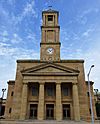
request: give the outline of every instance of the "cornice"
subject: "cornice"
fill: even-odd
[[[45,42],[41,42],[40,45],[40,46],[43,45],[60,45],[61,47],[61,43],[59,42],[55,42],[57,43],[51,42],[52,43],[48,42],[50,43]]]
[[[60,26],[58,25],[50,26],[46,25],[48,26],[44,25],[46,26],[41,26],[41,30],[43,28],[59,28],[60,30]]]
[[[16,61],[18,62],[16,63],[48,63],[48,61],[45,61],[41,60],[43,61],[39,60],[27,59],[21,59]],[[78,59],[80,60],[74,59],[76,60],[72,59],[74,60],[66,60],[54,61],[51,63],[84,63],[84,60],[82,59]]]
[[[69,73],[59,73],[55,72],[57,73],[50,72],[46,73],[48,72],[44,73],[43,72],[41,73],[24,73],[21,75],[28,76],[78,76],[78,73],[71,73],[73,74]]]
[[[90,81],[90,85],[93,85],[95,83],[92,81]],[[87,85],[88,85],[88,81],[85,81]]]
[[[14,85],[15,84],[15,80],[9,80],[7,83],[10,85]]]

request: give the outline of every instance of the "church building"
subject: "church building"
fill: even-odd
[[[41,39],[40,48],[40,60],[17,60],[17,64],[16,75],[14,82],[13,80],[8,81],[8,91],[6,103],[5,113],[5,117],[8,119],[15,119],[24,120],[31,119],[44,120],[48,120],[46,119],[61,121],[61,120],[65,120],[67,121],[68,119],[73,120],[79,121],[82,120],[87,120],[91,118],[91,114],[89,102],[88,87],[86,80],[85,82],[84,64],[84,60],[62,60],[60,56],[60,51],[61,43],[59,37],[60,31],[59,20],[58,22],[59,16],[59,12],[51,9],[44,11],[42,13]],[[94,98],[93,91],[93,82],[91,82],[91,90],[93,102],[93,107],[94,117],[96,117]]]

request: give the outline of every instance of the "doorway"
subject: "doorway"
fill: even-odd
[[[63,119],[70,119],[70,104],[63,104]]]
[[[37,104],[30,104],[30,119],[37,119]]]
[[[46,104],[46,119],[48,119],[53,120],[54,118],[54,104]]]

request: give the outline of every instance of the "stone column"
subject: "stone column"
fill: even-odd
[[[38,120],[43,120],[44,118],[44,83],[40,83],[39,90],[39,97],[38,110]]]
[[[72,88],[73,96],[73,108],[74,116],[74,120],[79,121],[80,120],[80,116],[79,103],[78,90],[77,85],[78,84],[74,83]]]
[[[28,92],[28,88],[27,84],[23,84],[22,94],[21,103],[21,107],[20,118],[21,120],[25,120],[27,112],[27,104]]]
[[[56,86],[56,120],[60,121],[61,119],[62,121],[62,110],[61,97],[61,87],[60,83],[57,83]]]

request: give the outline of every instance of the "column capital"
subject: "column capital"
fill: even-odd
[[[23,82],[23,85],[28,85],[28,83]]]
[[[77,85],[79,83],[77,82],[73,82],[72,85]]]
[[[58,85],[61,85],[61,82],[57,82],[54,84]]]
[[[44,82],[39,82],[40,85],[44,85],[46,83]]]
[[[23,80],[23,84],[24,84],[28,85],[28,81]]]

